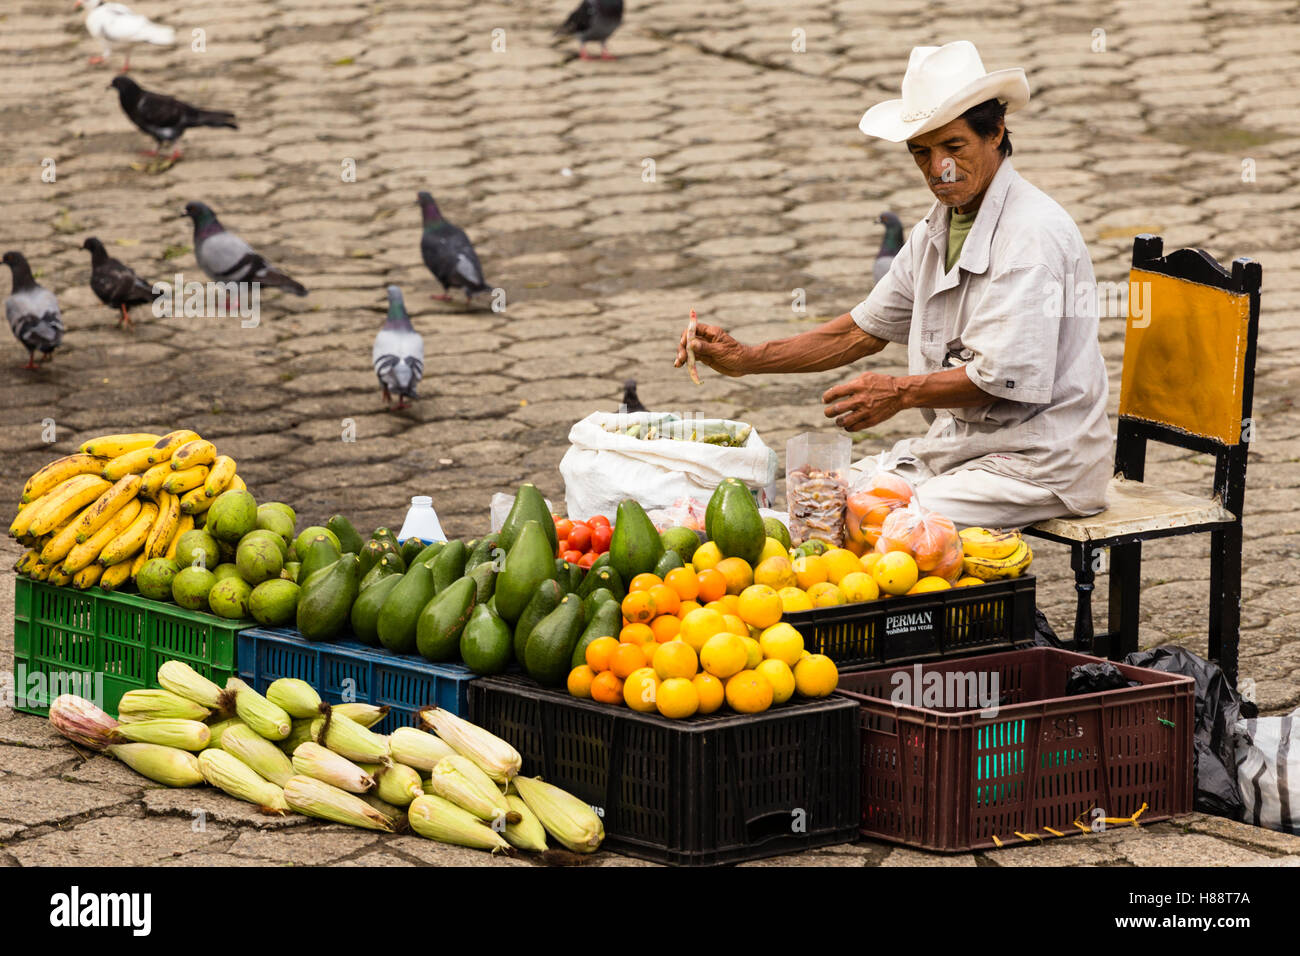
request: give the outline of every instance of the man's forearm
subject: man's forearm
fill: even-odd
[[[847,312],[812,330],[793,336],[748,347],[745,364],[747,373],[795,373],[821,371],[841,367],[866,356],[879,352],[888,342],[863,331]]]
[[[992,402],[995,397],[981,390],[969,377],[964,367],[959,367],[928,374],[897,377],[895,381],[904,408],[927,408],[931,409],[971,407]]]

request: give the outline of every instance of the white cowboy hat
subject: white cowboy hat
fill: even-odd
[[[1029,88],[1023,68],[986,72],[977,50],[971,42],[962,40],[939,46],[913,47],[901,88],[902,98],[876,104],[865,113],[859,125],[863,133],[893,142],[901,142],[949,123],[974,105],[995,98],[1005,103],[1008,114],[1022,108],[1029,100]]]

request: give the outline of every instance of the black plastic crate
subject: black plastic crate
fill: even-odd
[[[874,601],[787,613],[781,618],[801,632],[808,651],[829,656],[841,671],[873,668],[900,661],[922,661],[991,650],[1008,650],[1033,639],[1035,612],[1035,582],[1032,574],[1016,578],[922,594],[891,597]]]
[[[544,689],[526,678],[506,676],[478,679],[469,685],[469,719],[509,741],[523,756],[523,773],[539,776],[587,801],[603,816],[606,848],[647,860],[678,865],[714,865],[752,860],[856,839],[860,804],[860,747],[856,703],[838,697],[788,703],[757,715],[724,714],[675,720],[571,697],[567,693]]]

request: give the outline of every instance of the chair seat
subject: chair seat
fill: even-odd
[[[1097,541],[1131,535],[1200,525],[1235,522],[1236,518],[1217,501],[1116,477],[1111,480],[1108,490],[1108,507],[1100,513],[1090,516],[1053,518],[1038,522],[1026,530],[1081,542]]]

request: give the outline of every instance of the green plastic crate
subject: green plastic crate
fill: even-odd
[[[130,594],[59,587],[17,576],[15,583],[15,633],[14,672],[15,710],[45,717],[51,701],[65,691],[88,697],[116,718],[118,701],[128,690],[157,687],[157,670],[166,660],[179,659],[220,685],[236,673],[237,632],[255,622],[230,620]]]

